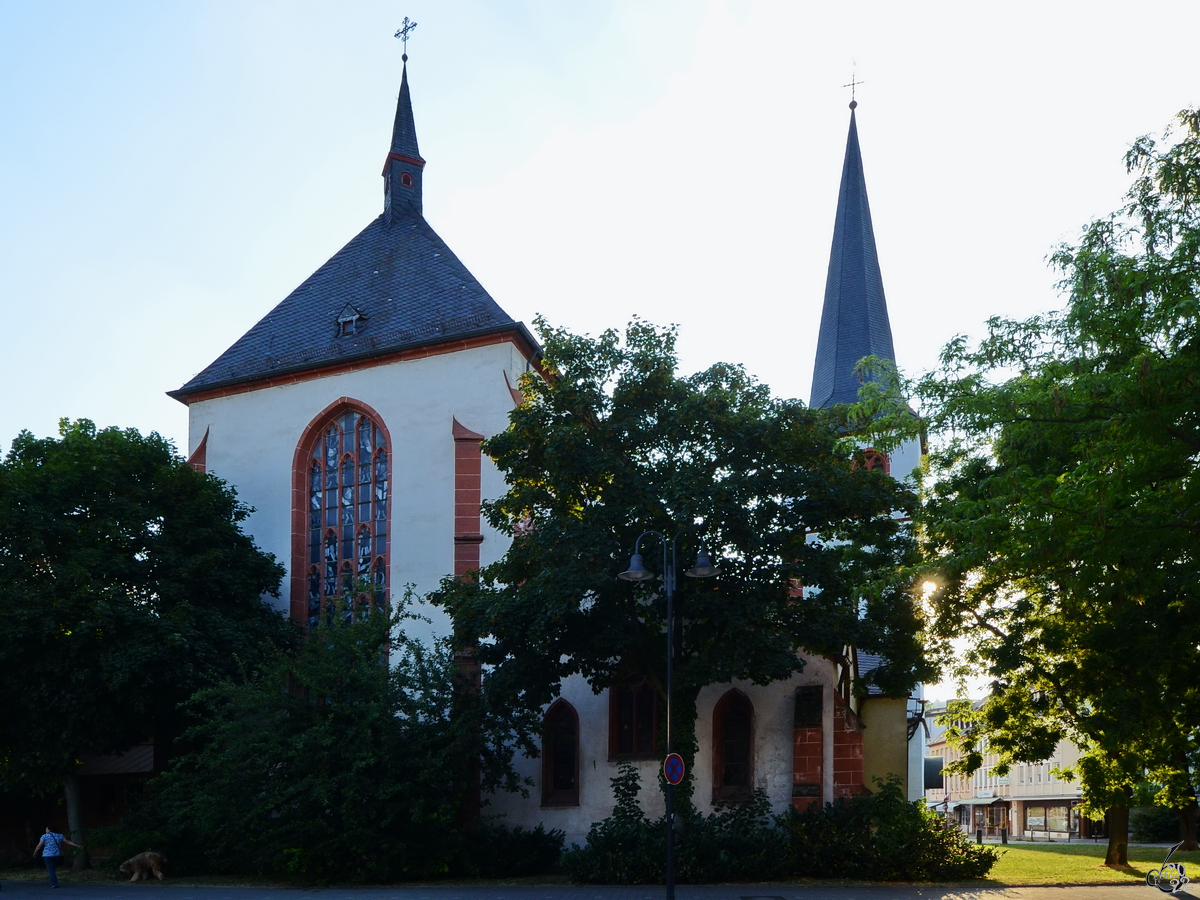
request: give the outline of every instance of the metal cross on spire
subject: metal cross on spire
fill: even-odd
[[[852,92],[852,99],[850,105],[851,110],[856,109],[857,105],[855,96],[856,90],[855,91],[857,85],[865,83],[856,79],[856,75],[852,72],[852,78],[851,82],[842,86],[843,88],[850,87]]]
[[[402,27],[396,31],[394,37],[403,40],[404,50],[402,57],[402,61],[406,62],[408,58],[407,53],[407,42],[410,32],[416,28],[418,23],[411,21],[406,15],[403,20]]]

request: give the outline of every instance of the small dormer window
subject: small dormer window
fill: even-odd
[[[413,186],[413,179],[411,174],[407,172],[403,172],[401,175],[401,183],[403,187],[410,188]]]
[[[359,310],[351,304],[346,304],[339,313],[336,319],[338,337],[349,337],[358,333],[365,324],[366,316]]]

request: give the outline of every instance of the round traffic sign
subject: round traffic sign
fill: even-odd
[[[671,753],[665,758],[663,770],[665,778],[670,785],[677,785],[683,780],[685,771],[684,761],[680,755],[676,753]]]

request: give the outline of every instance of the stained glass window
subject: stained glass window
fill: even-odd
[[[342,414],[323,431],[308,463],[307,546],[307,592],[309,628],[314,627],[323,617],[330,622],[339,614],[350,621],[374,608],[383,609],[387,601],[386,566],[389,468],[386,441],[382,430],[368,416],[353,411]]]

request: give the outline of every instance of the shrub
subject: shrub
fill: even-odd
[[[706,883],[762,880],[786,875],[790,867],[788,840],[771,818],[769,805],[763,792],[756,792],[752,802],[737,805],[707,817],[700,815],[678,816],[675,839],[675,873],[677,883]],[[584,847],[574,846],[563,855],[563,866],[574,881],[583,883],[624,884],[661,883],[665,877],[666,828],[665,817],[652,821],[646,818],[637,801],[641,778],[633,766],[625,765],[612,780],[616,802],[612,816],[592,825]]]
[[[547,832],[541,824],[529,831],[519,826],[510,829],[499,823],[484,823],[469,830],[464,844],[461,862],[453,868],[461,873],[493,878],[509,878],[543,874],[558,869],[563,852],[564,832],[553,829]]]
[[[1177,811],[1158,806],[1150,806],[1130,810],[1130,825],[1134,841],[1177,841],[1180,837],[1180,824],[1179,815]]]
[[[911,803],[905,799],[900,778],[891,775],[887,781],[877,780],[877,792],[834,801],[823,808],[785,815],[781,820],[790,837],[795,874],[815,878],[851,878],[888,881],[948,881],[984,877],[999,857],[999,850],[973,844],[958,828],[946,828],[944,821],[921,800]]]
[[[351,623],[339,616],[316,627],[297,653],[267,660],[260,675],[243,684],[219,685],[201,696],[193,707],[204,719],[189,735],[194,747],[151,784],[140,808],[127,818],[125,830],[169,854],[173,873],[266,875],[308,882],[372,882],[437,877],[466,866],[482,848],[481,866],[495,872],[521,863],[506,857],[532,850],[535,859],[557,858],[554,834],[487,829],[478,845],[469,845],[458,822],[467,761],[482,754],[479,744],[493,734],[491,719],[470,719],[459,706],[454,659],[448,644],[427,648],[391,631],[399,627],[402,608],[392,622],[378,614]]]
[[[616,800],[612,816],[591,825],[584,848],[574,844],[563,856],[563,866],[574,882],[608,884],[633,884],[652,883],[662,880],[665,854],[665,819],[652,823],[645,817],[637,800],[641,782],[637,769],[631,765],[623,765],[611,782]]]

